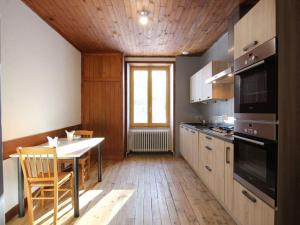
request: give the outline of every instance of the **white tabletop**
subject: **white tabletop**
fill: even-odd
[[[85,138],[75,139],[71,141],[69,141],[65,138],[61,138],[57,141],[59,141],[58,147],[56,148],[57,152],[57,158],[60,159],[68,159],[73,158],[80,157],[97,145],[104,141],[104,138]],[[15,158],[20,156],[16,153],[10,155],[10,157]],[[40,145],[38,146],[45,147],[49,147],[48,142]]]

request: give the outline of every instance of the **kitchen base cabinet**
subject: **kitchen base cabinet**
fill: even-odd
[[[249,191],[236,181],[233,179],[234,169],[234,145],[196,130],[180,125],[180,150],[182,155],[188,163],[198,175],[210,191],[239,225],[275,225],[275,212],[272,208]]]
[[[235,218],[239,225],[275,225],[275,211],[269,206],[249,191],[236,181],[234,181],[234,210],[233,214]]]
[[[223,204],[224,202],[224,187],[225,183],[224,179],[224,166],[225,162],[224,141],[212,137],[208,135],[199,134],[199,142],[202,143],[199,150],[201,158],[200,162],[200,166],[203,170],[200,169],[202,173],[202,177],[201,177],[203,181],[211,191],[217,199]]]
[[[227,143],[226,141],[225,146],[225,186],[224,205],[227,211],[231,214],[233,213],[233,187],[234,183],[233,176],[234,169],[233,165],[234,155],[234,148],[233,144]]]
[[[198,176],[202,179],[203,182],[204,172],[205,172],[204,169],[205,164],[204,159],[205,156],[203,155],[205,154],[204,149],[203,135],[204,136],[202,133],[198,132],[198,153],[199,151],[198,158],[198,168],[197,172]]]
[[[218,140],[220,139],[213,139],[213,176],[214,182],[213,191],[216,198],[223,204],[224,204],[225,184],[225,173],[224,169],[225,163],[225,156],[224,145],[225,145],[224,141]]]
[[[180,126],[180,150],[181,154],[183,157],[193,169],[196,173],[198,170],[199,159],[198,144],[198,133],[197,131],[190,128],[184,127],[185,126]]]
[[[188,135],[189,135],[190,147],[190,164],[194,171],[197,172],[198,170],[199,159],[198,142],[198,131],[193,130],[191,129]]]
[[[183,158],[187,157],[186,156],[186,149],[187,145],[186,147],[187,143],[185,141],[186,129],[185,127],[181,125],[180,128],[180,153]]]
[[[200,157],[199,162],[199,169],[201,176],[202,177],[200,177],[206,186],[210,189],[213,187],[212,170],[212,165],[211,167],[212,161],[212,156],[211,147],[208,146],[207,139],[208,136],[204,134],[200,133],[199,134],[199,144],[200,142],[199,149],[199,153]]]

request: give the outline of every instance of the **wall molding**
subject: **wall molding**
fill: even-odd
[[[11,140],[5,141],[3,143],[3,160],[4,160],[8,159],[10,154],[16,153],[16,148],[22,146],[22,147],[35,146],[46,142],[46,137],[48,136],[52,136],[52,137],[56,136],[61,137],[65,135],[65,130],[73,130],[80,129],[81,127],[81,123],[77,125],[71,126],[58,129],[37,134],[19,138]]]

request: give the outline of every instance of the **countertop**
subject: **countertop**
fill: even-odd
[[[225,135],[219,134],[210,130],[209,127],[210,126],[203,125],[199,123],[199,124],[196,123],[194,124],[182,122],[180,125],[191,129],[196,130],[203,133],[211,136],[222,140],[231,143],[233,143],[234,138],[233,135]]]

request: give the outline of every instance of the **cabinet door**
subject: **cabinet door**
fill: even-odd
[[[180,153],[183,158],[184,156],[184,152],[185,146],[184,139],[185,141],[184,137],[185,131],[185,127],[181,125],[180,128],[180,141],[179,139],[180,143]]]
[[[184,151],[184,157],[187,162],[189,161],[189,139],[188,141],[189,137],[189,129],[185,127],[184,132],[184,142],[183,140],[184,146],[183,145]]]
[[[122,125],[124,121],[123,112],[122,83],[118,82],[84,82],[83,85],[82,96],[82,100],[83,104],[82,109],[83,118],[82,123],[84,129],[93,130],[95,136],[100,137],[105,137],[105,141],[103,145],[103,157],[110,159],[122,159],[124,156],[124,136],[123,129]]]
[[[83,76],[83,80],[88,81],[122,81],[123,71],[123,55],[118,53],[114,54],[90,54],[86,53],[88,54],[83,54],[82,62]]]
[[[204,144],[204,165],[206,180],[207,183],[206,184],[211,191],[213,191],[214,187],[214,178],[213,157],[213,149],[211,143],[212,145],[212,140],[206,139],[210,136],[205,135]]]
[[[238,221],[240,225],[275,225],[275,211],[269,206],[240,184],[234,180],[234,217]]]
[[[205,135],[199,132],[198,134],[198,138],[199,142],[198,143],[199,159],[198,162],[199,160],[198,174],[200,177],[202,181],[204,181],[205,184],[207,182],[203,180],[206,178],[204,177],[205,175],[204,166],[205,168],[205,160],[204,139]]]
[[[234,59],[236,59],[254,48],[259,45],[275,37],[276,35],[276,31],[275,0],[261,0],[234,26]]]
[[[261,200],[258,198],[254,197],[254,198],[256,201],[257,202],[248,201],[249,207],[249,213],[248,224],[251,225],[274,225],[275,223],[275,213],[273,209]]]
[[[233,144],[232,144],[225,142],[225,193],[224,200],[225,206],[229,213],[232,214],[233,210],[233,178],[234,160],[233,162],[234,156],[234,149]]]
[[[275,0],[260,0],[254,7],[252,11],[250,11],[249,15],[251,18],[251,24],[250,24],[252,32],[252,40],[258,42],[258,45],[263,43],[275,37],[276,35],[276,17]]]
[[[210,63],[206,65],[206,66],[202,68],[201,73],[203,86],[201,94],[201,99],[204,100],[210,99],[212,96],[212,84],[208,84],[204,81],[212,76],[212,67],[213,63],[211,61]]]
[[[244,189],[238,182],[234,181],[234,217],[240,225],[248,225],[249,211],[248,200],[242,193]],[[253,223],[252,225],[254,225]]]
[[[198,132],[198,168],[197,173],[202,180],[203,178],[204,162],[204,154],[203,149],[204,151],[203,141],[203,137],[204,135],[200,132]]]
[[[191,165],[195,172],[198,170],[198,161],[199,163],[198,158],[199,158],[198,145],[198,132],[194,130],[189,131],[191,132],[191,137],[190,141],[191,147]]]
[[[218,139],[213,139],[213,165],[212,165],[214,180],[213,190],[216,198],[222,203],[224,203],[225,185],[225,170],[224,172],[225,164],[225,160],[224,141],[222,141]]]
[[[187,161],[189,165],[191,165],[191,161],[192,155],[191,157],[192,152],[191,137],[191,129],[187,128],[186,127],[185,136],[185,145],[186,157],[186,161]]]
[[[199,169],[201,176],[201,178],[205,185],[208,186],[209,184],[209,179],[210,171],[209,171],[211,168],[209,166],[211,160],[210,157],[208,150],[205,147],[205,141],[206,135],[204,134],[200,134],[199,137]]]
[[[193,103],[195,100],[195,93],[194,95],[195,91],[195,77],[194,75],[190,77],[190,103]]]

